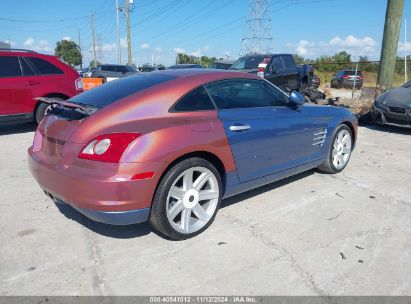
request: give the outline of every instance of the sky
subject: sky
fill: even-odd
[[[173,64],[177,53],[182,52],[196,56],[209,56],[238,58],[248,12],[248,0],[134,0],[131,15],[131,38],[133,63],[139,65],[150,63],[169,65]],[[273,51],[297,54],[307,58],[315,58],[321,55],[332,55],[344,49],[356,57],[365,56],[373,60],[379,60],[387,0],[271,0],[270,6],[272,23]],[[90,21],[90,15],[94,13],[94,23],[100,62],[117,63],[118,59],[116,27],[115,0],[30,0],[10,1],[0,0],[0,41],[9,41],[13,47],[31,49],[39,52],[53,54],[56,42],[63,39],[79,41],[79,31],[86,66],[90,61],[92,40]],[[404,12],[402,21],[398,54],[403,56],[405,49],[411,55],[411,0],[405,0]],[[120,13],[120,47],[123,64],[127,59],[126,38],[126,23],[124,13]],[[404,19],[408,19],[409,43],[404,43]],[[125,0],[119,0],[120,6],[125,6]]]

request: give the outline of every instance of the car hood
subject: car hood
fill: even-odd
[[[377,101],[385,105],[390,106],[392,106],[411,107],[411,89],[407,88],[403,88],[401,87],[382,93],[377,99]]]

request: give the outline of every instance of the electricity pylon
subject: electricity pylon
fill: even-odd
[[[271,17],[270,0],[249,0],[249,12],[246,20],[244,32],[242,40],[240,55],[271,53],[273,50],[272,21]]]

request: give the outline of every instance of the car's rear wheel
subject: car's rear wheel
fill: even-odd
[[[158,231],[174,240],[180,240],[189,238],[199,234],[210,226],[215,217],[221,201],[221,178],[217,169],[210,162],[198,157],[184,160],[172,167],[165,175],[162,179],[156,191],[151,209],[150,220],[151,225]]]
[[[47,109],[49,105],[48,103],[41,102],[37,107],[35,112],[34,115],[34,119],[37,124],[39,124],[45,115]],[[54,99],[57,100],[64,100],[63,98],[50,96],[49,97]]]
[[[351,155],[353,142],[352,133],[350,129],[347,125],[343,124],[336,129],[327,157],[327,160],[320,166],[318,168],[323,171],[330,173],[338,173],[342,171],[347,165],[349,161]]]

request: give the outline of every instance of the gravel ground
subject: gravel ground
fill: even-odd
[[[225,200],[213,225],[203,234],[187,241],[175,242],[164,239],[153,232],[148,224],[115,227],[92,222],[66,206],[58,208],[47,198],[27,170],[27,150],[33,139],[33,126],[25,125],[14,127],[0,127],[0,165],[1,170],[0,199],[0,295],[230,295],[234,294],[251,295],[411,295],[411,200],[410,195],[411,173],[411,131],[389,128],[359,128],[358,145],[346,170],[339,175],[329,175],[311,171]]]

